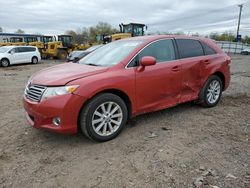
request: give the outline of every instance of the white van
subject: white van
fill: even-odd
[[[23,63],[31,63],[35,64],[39,62],[41,60],[41,56],[39,51],[37,47],[29,46],[2,46],[4,47],[0,47],[0,62],[1,66],[6,67],[10,66],[8,65]]]

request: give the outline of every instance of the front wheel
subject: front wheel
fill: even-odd
[[[61,60],[65,60],[66,59],[68,54],[66,50],[58,50],[57,58]]]
[[[202,106],[207,107],[214,107],[219,101],[220,100],[223,88],[222,82],[220,78],[218,76],[214,75],[210,76],[204,85],[200,93],[199,98],[200,101]]]
[[[1,66],[3,67],[7,67],[11,64],[10,63],[8,59],[2,59],[1,62]]]
[[[126,105],[122,99],[118,96],[110,93],[104,93],[99,95],[98,95],[88,102],[81,112],[79,118],[79,125],[84,135],[93,140],[101,142],[107,141],[112,139],[119,135],[126,123],[128,117],[128,113]]]

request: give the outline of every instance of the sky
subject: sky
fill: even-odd
[[[119,23],[131,23],[129,22],[145,23],[148,27],[147,33],[162,32],[183,32],[186,34],[198,33],[206,35],[212,32],[217,32],[221,33],[227,31],[236,33],[239,10],[238,4],[244,4],[243,7],[240,34],[250,36],[250,0],[147,0],[84,0],[0,0],[0,27],[2,27],[4,32],[14,32],[18,29],[22,29],[27,33],[54,34],[62,34],[69,30],[76,30],[80,28],[94,26],[100,21],[109,23],[114,27],[119,29]]]

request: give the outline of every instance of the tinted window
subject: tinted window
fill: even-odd
[[[161,40],[153,43],[148,46],[141,51],[138,56],[138,59],[140,59],[145,56],[151,56],[155,57],[157,62],[161,62],[175,60],[175,51],[172,40],[170,39],[166,40]]]
[[[35,48],[31,47],[18,47],[18,51],[21,52],[31,52],[37,50]]]
[[[10,51],[14,51],[15,53],[19,53],[19,48],[14,48]]]
[[[202,43],[203,48],[205,53],[205,55],[209,55],[216,54],[216,51],[206,44],[204,43]]]
[[[202,47],[199,41],[190,39],[178,39],[176,40],[180,56],[180,58],[186,58],[190,57],[203,56],[204,54]]]
[[[32,52],[32,51],[36,51],[36,49],[32,47],[26,47],[27,49],[27,51]]]
[[[19,53],[26,52],[25,48],[21,47],[18,47],[17,50]]]

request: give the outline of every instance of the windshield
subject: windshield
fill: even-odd
[[[93,51],[101,47],[102,46],[104,45],[96,45],[94,46],[93,46],[89,48],[86,50],[84,51],[89,51],[87,52],[92,51]]]
[[[10,47],[0,47],[0,53],[4,53],[8,51],[8,50],[12,48]]]
[[[100,66],[111,66],[115,65],[119,63],[127,56],[137,47],[144,42],[142,41],[129,41],[125,40],[127,41],[118,41],[107,44],[91,53],[83,58],[83,59],[78,62],[81,64],[86,64]]]

